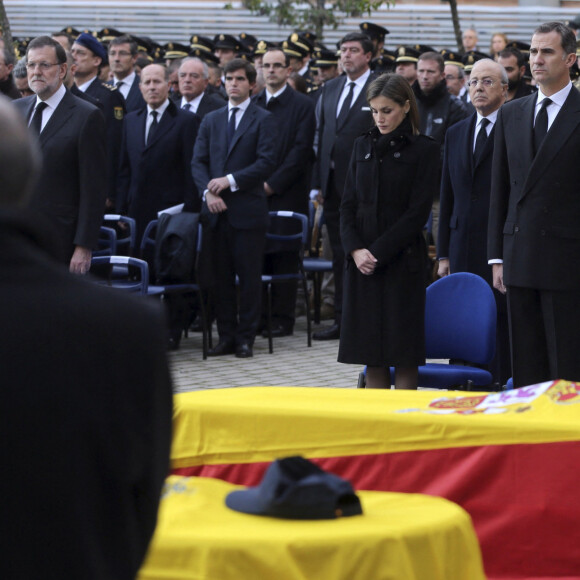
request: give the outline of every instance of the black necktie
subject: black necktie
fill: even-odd
[[[182,109],[187,111],[189,112],[191,108],[191,104],[189,103],[187,103],[183,105]]]
[[[350,89],[343,103],[337,118],[337,128],[340,128],[346,119],[346,118],[351,107],[354,93],[355,82],[349,82]]]
[[[553,102],[548,98],[544,98],[541,104],[541,106],[535,120],[534,131],[534,144],[535,152],[537,153],[548,131],[548,122],[547,107]]]
[[[153,121],[150,126],[146,144],[149,144],[152,140],[158,127],[158,119],[157,121],[158,112],[156,111],[152,111],[151,114],[153,118]]]
[[[491,122],[487,119],[483,118],[480,124],[480,129],[476,138],[474,153],[474,164],[476,165],[479,161],[483,152],[486,143],[488,138],[486,126]]]
[[[267,105],[267,109],[270,110],[275,106],[278,101],[277,97],[271,97],[268,102]]]
[[[42,118],[43,110],[48,106],[45,102],[41,101],[36,107],[31,121],[29,126],[31,131],[35,133],[36,135],[40,135],[42,126]]]
[[[230,144],[233,138],[236,128],[236,115],[239,108],[234,106],[231,110],[230,116],[227,129],[227,133],[228,145]]]
[[[120,89],[123,84],[125,84],[124,81],[117,81],[115,86],[116,86],[117,89]]]

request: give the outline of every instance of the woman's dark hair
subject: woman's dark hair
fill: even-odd
[[[419,134],[419,125],[420,123],[418,109],[416,102],[415,97],[410,85],[403,76],[392,73],[388,73],[380,76],[370,84],[367,90],[366,97],[368,102],[377,97],[383,96],[403,107],[408,100],[410,107],[408,115],[414,134]]]

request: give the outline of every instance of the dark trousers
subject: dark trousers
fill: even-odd
[[[542,290],[509,286],[507,291],[508,309],[514,387],[520,387],[545,381],[560,379],[580,381],[580,291],[564,291]]]
[[[236,229],[231,226],[226,215],[219,216],[213,238],[213,253],[216,276],[215,301],[217,324],[220,341],[253,344],[260,318],[261,308],[262,284],[261,279],[266,229]],[[236,286],[236,274],[240,283]]]
[[[340,207],[341,197],[335,186],[333,173],[331,173],[326,194],[323,205],[324,217],[332,250],[333,273],[334,277],[335,291],[334,307],[335,313],[335,322],[339,325],[341,321],[343,290],[343,280],[345,257],[340,235]]]

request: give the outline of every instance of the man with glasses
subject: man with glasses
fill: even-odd
[[[48,248],[58,260],[67,264],[72,273],[84,274],[89,271],[91,259],[91,250],[96,244],[102,219],[106,192],[105,123],[102,113],[94,106],[70,94],[62,84],[67,71],[66,56],[63,47],[50,37],[42,36],[34,39],[29,43],[26,54],[29,86],[36,95],[14,101],[16,106],[29,123],[30,130],[38,136],[43,159],[41,175],[29,205],[53,225],[53,248]]]
[[[293,90],[288,84],[288,78],[291,72],[288,55],[281,49],[272,48],[267,50],[263,57],[262,66],[266,86],[255,98],[255,103],[273,114],[278,130],[278,145],[276,169],[264,184],[264,190],[268,200],[269,211],[287,210],[308,215],[309,193],[309,184],[314,157],[313,146],[315,127],[314,100]],[[272,292],[272,336],[283,336],[292,334],[295,320],[295,308],[297,292],[297,282],[274,285]],[[295,272],[298,264],[295,253],[282,257],[279,252],[274,259],[266,254],[266,267],[269,273],[278,274]]]
[[[108,84],[115,86],[124,98],[127,113],[133,111],[141,109],[145,106],[145,102],[141,93],[140,86],[140,78],[135,71],[135,65],[138,54],[138,45],[129,35],[122,35],[111,40],[108,49],[108,54],[110,69],[113,74],[113,79]]]
[[[439,234],[437,246],[439,263],[438,274],[442,277],[454,272],[470,272],[485,278],[492,287],[491,270],[487,263],[487,229],[490,197],[494,128],[498,113],[506,98],[508,80],[504,67],[489,59],[483,59],[474,64],[468,84],[471,100],[476,110],[474,114],[450,127],[446,135],[440,200],[441,204]],[[506,305],[505,296],[496,291],[495,295],[498,308],[496,354],[490,369],[496,381],[503,385],[511,375]]]

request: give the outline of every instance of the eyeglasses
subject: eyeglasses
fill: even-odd
[[[262,69],[263,68],[267,70],[271,68],[276,69],[286,68],[286,65],[281,63],[276,63],[266,63],[262,65]]]
[[[496,82],[495,80],[491,79],[483,79],[481,80],[475,79],[467,82],[467,85],[471,88],[475,88],[480,82],[484,87],[488,88],[493,87]]]
[[[37,67],[41,69],[40,70],[44,72],[48,71],[51,67],[56,66],[60,66],[61,63],[56,63],[38,62],[40,63],[33,62],[29,62],[25,64],[28,71],[34,71]]]

